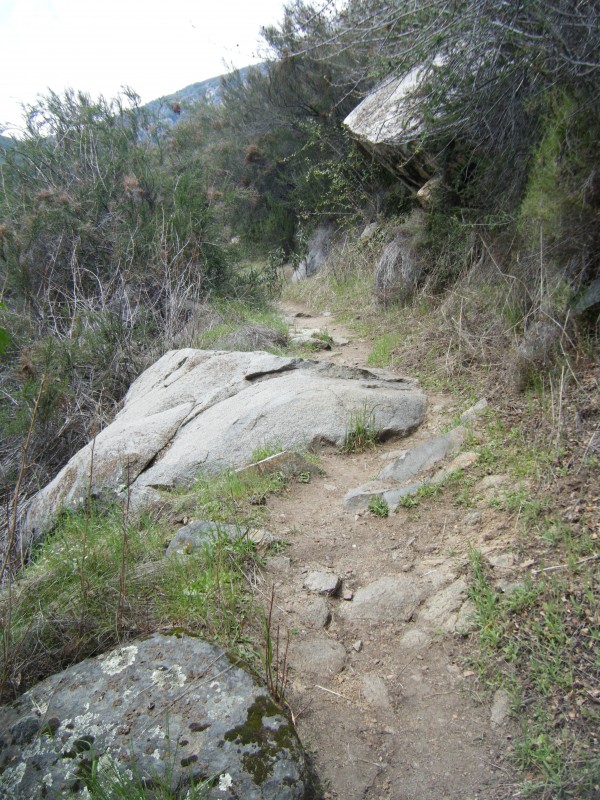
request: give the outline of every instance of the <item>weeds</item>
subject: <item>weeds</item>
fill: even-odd
[[[267,687],[275,701],[281,704],[285,703],[285,696],[287,680],[287,672],[288,668],[287,659],[289,644],[289,630],[286,635],[285,644],[281,640],[280,626],[278,624],[273,639],[273,621],[272,617],[275,598],[275,590],[273,585],[267,614],[264,625],[264,669]]]
[[[369,500],[368,505],[368,510],[375,516],[382,518],[387,518],[389,514],[389,507],[385,499],[381,496],[374,496]]]
[[[177,800],[181,795],[180,790],[173,787],[172,768],[168,767],[165,774],[161,776],[155,774],[141,775],[133,762],[129,770],[123,771],[114,760],[106,756],[97,759],[93,754],[88,772],[83,774],[83,779],[87,792],[86,796],[91,800],[146,800],[150,796],[155,800]],[[218,783],[218,776],[187,786],[186,800],[206,800],[209,790]]]
[[[351,413],[350,418],[342,447],[342,451],[346,453],[361,452],[375,445],[379,438],[379,433],[376,426],[374,410],[368,410],[366,403],[360,410]]]
[[[598,749],[593,737],[585,734],[586,729],[600,718],[591,701],[599,689],[600,667],[594,654],[600,639],[591,570],[583,583],[587,590],[577,589],[572,581],[541,574],[537,581],[528,581],[523,587],[507,595],[501,595],[492,589],[481,552],[470,550],[472,581],[470,596],[475,605],[482,656],[478,665],[482,675],[494,684],[505,685],[514,697],[521,726],[521,735],[514,745],[513,755],[519,767],[539,776],[529,782],[528,791],[547,797],[591,797],[599,763]]]
[[[248,474],[242,477],[230,471],[217,476],[200,478],[188,494],[168,497],[170,509],[184,506],[197,518],[233,523],[240,535],[217,534],[201,548],[181,557],[164,558],[165,524],[145,517],[131,522],[126,499],[124,506],[100,509],[89,503],[82,512],[62,514],[54,531],[30,555],[30,561],[14,583],[6,586],[0,600],[3,623],[3,648],[0,665],[0,692],[5,699],[21,692],[45,676],[113,646],[124,639],[166,626],[183,627],[238,653],[251,663],[257,663],[256,649],[262,633],[255,624],[256,610],[251,590],[260,557],[245,531],[262,516],[262,509],[254,505],[256,498],[285,488],[288,480],[280,473],[263,476]]]

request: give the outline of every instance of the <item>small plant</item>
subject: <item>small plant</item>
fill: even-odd
[[[285,702],[285,696],[287,680],[287,659],[289,643],[289,630],[287,633],[285,643],[281,642],[280,628],[277,624],[274,638],[272,617],[275,598],[275,590],[273,585],[272,589],[269,606],[265,623],[264,665],[266,685],[275,701],[282,704]]]
[[[362,452],[368,448],[374,446],[379,439],[379,433],[376,427],[375,414],[374,410],[368,410],[366,403],[361,409],[351,414],[342,449],[344,453]]]
[[[151,797],[155,800],[177,800],[181,795],[178,789],[173,787],[173,765],[168,763],[164,775],[153,774],[141,775],[134,762],[125,772],[112,757],[105,755],[99,758],[92,753],[91,762],[84,762],[90,770],[83,773],[82,778],[85,783],[85,796],[91,800],[146,800]],[[219,775],[215,777],[192,783],[187,787],[186,800],[206,800],[209,790],[214,786],[219,784]]]
[[[266,442],[261,446],[254,449],[250,457],[250,463],[255,463],[282,452],[284,449],[280,441],[278,440],[272,442]]]
[[[386,518],[389,514],[389,508],[388,504],[385,499],[381,496],[374,496],[369,500],[368,505],[368,510],[374,515],[381,518]]]

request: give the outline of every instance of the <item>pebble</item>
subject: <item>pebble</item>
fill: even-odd
[[[360,639],[356,641],[355,641],[352,646],[353,648],[357,653],[361,651],[363,647],[363,643]]]

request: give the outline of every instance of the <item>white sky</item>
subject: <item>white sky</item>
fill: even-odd
[[[72,88],[111,98],[124,86],[130,86],[146,102],[226,71],[229,65],[240,67],[259,60],[259,28],[282,20],[284,0],[104,0],[0,0],[0,130],[8,123],[19,125],[21,120],[20,102],[31,103],[49,88],[57,92]]]

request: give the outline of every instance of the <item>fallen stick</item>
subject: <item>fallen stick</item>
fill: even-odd
[[[536,575],[545,572],[549,572],[559,570],[564,568],[568,568],[571,566],[568,564],[562,564],[540,569],[535,569],[531,570],[532,574]],[[600,556],[600,554],[596,554],[580,560],[576,562],[574,566],[578,566],[585,563],[598,559]]]
[[[353,701],[349,698],[335,691],[329,689],[325,687],[315,684],[314,687],[323,691],[346,700],[354,704],[354,701]]]

